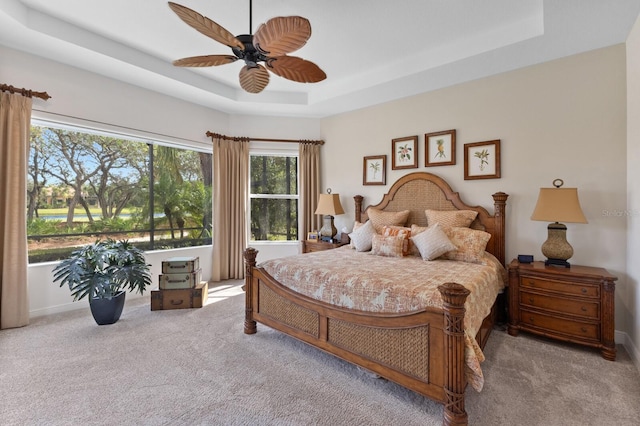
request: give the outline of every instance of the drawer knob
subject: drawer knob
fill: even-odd
[[[532,303],[534,302],[534,298],[533,297],[529,297],[529,302]]]
[[[581,331],[584,333],[588,332],[586,331],[588,330],[584,327],[581,327]]]
[[[581,309],[584,313],[585,312],[588,310],[587,307],[583,306],[582,305]]]
[[[535,287],[535,282],[533,280],[529,280],[528,283],[529,285],[533,287],[534,285]]]
[[[530,317],[530,322],[534,323],[532,322],[534,322],[534,318],[532,317]]]
[[[587,289],[586,288],[582,288],[581,291],[583,294],[587,293]]]

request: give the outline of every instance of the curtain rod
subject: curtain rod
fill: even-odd
[[[282,139],[254,138],[250,138],[232,137],[220,134],[207,131],[206,136],[213,138],[211,139],[218,138],[229,140],[247,140],[251,141],[272,142],[298,143],[306,143],[311,144],[324,145],[325,142],[322,140],[304,140]]]
[[[0,84],[0,91],[5,91],[13,94],[16,93],[28,97],[34,97],[41,98],[45,101],[52,97],[46,92],[38,92],[23,88],[17,88],[13,86],[4,84]]]

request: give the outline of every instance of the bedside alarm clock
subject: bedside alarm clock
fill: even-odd
[[[527,264],[532,263],[534,259],[533,256],[534,255],[518,255],[518,261],[521,263]]]

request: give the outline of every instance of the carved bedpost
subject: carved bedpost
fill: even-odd
[[[245,310],[244,333],[247,334],[255,334],[257,330],[256,323],[253,319],[252,315],[253,311],[252,305],[253,291],[252,280],[253,282],[253,267],[255,267],[258,250],[251,247],[249,247],[244,251],[245,271],[245,283],[244,287],[245,293]]]
[[[464,304],[467,297],[471,292],[458,283],[446,283],[438,287],[443,300],[445,345],[445,363],[446,367],[444,385],[446,401],[444,407],[444,426],[468,425],[468,418],[464,404],[466,383],[465,368],[465,353],[464,320],[465,311]]]
[[[360,195],[356,195],[355,197],[354,195],[355,205],[355,220],[358,222],[362,222],[361,220],[362,206],[363,199],[364,197]]]
[[[501,262],[504,267],[506,265],[505,232],[505,217],[506,201],[508,197],[508,194],[501,192],[497,192],[492,195],[494,200],[495,231],[499,237],[495,243],[495,254],[497,259]]]

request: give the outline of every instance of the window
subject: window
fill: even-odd
[[[52,125],[32,125],[28,171],[27,208],[29,259],[31,263],[63,259],[76,247],[105,237],[129,239],[142,249],[162,249],[211,244],[211,215],[212,185],[211,154],[194,150],[164,146],[154,141],[143,141],[110,134]]]
[[[268,154],[262,155],[252,154],[250,158],[250,240],[255,241],[285,241],[298,240],[298,159],[296,155]]]

